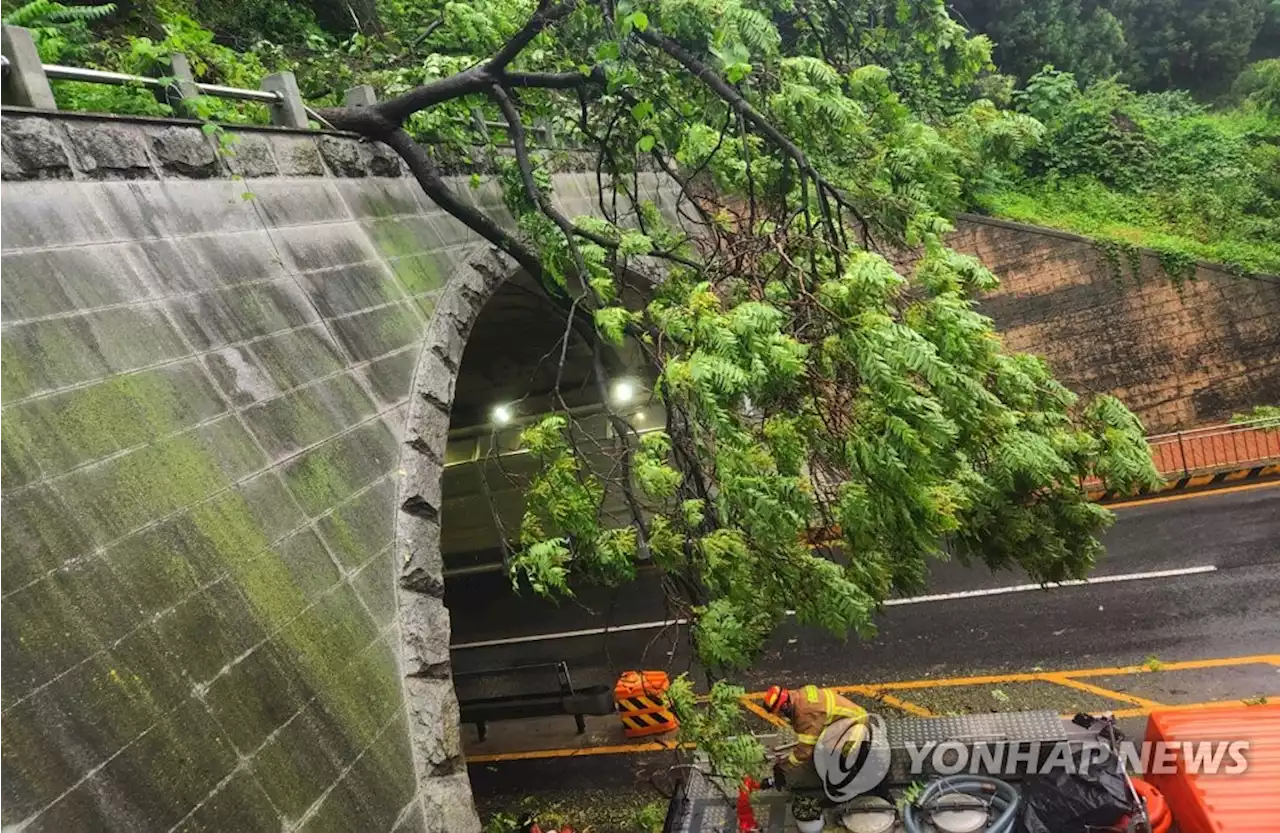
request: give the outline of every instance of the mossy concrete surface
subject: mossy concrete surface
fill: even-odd
[[[3,515],[2,822],[32,831],[478,831],[458,736],[456,699],[448,675],[448,616],[439,598],[438,525],[397,511],[407,495],[439,505],[443,433],[460,352],[459,294],[472,317],[511,267],[426,199],[388,149],[340,136],[269,130],[245,132],[234,157],[189,124],[5,112],[0,336]],[[567,173],[557,182],[572,213],[590,210],[586,178]],[[493,183],[472,190],[461,177],[456,188],[475,204],[496,205]],[[42,153],[12,155],[10,140],[39,134]],[[429,436],[436,458],[413,451]]]

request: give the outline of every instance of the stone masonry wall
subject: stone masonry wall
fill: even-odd
[[[1255,405],[1280,403],[1280,277],[1239,278],[1217,268],[1200,267],[1194,280],[1176,288],[1161,270],[1154,255],[1144,255],[1140,277],[1132,277],[1123,263],[1121,280],[1092,243],[1075,235],[979,217],[962,216],[949,243],[958,250],[974,255],[1002,279],[1002,287],[982,300],[982,311],[993,317],[1008,348],[1044,356],[1064,385],[1078,393],[1114,393],[1142,418],[1149,434],[1221,422]]]
[[[426,199],[389,151],[345,136],[246,128],[229,157],[193,123],[6,111],[3,120],[2,279],[3,587],[3,823],[32,831],[465,831],[478,829],[459,743],[438,544],[440,469],[455,373],[475,313],[511,270],[508,263]],[[558,174],[558,197],[571,214],[590,211],[586,178]],[[498,189],[457,184],[471,199],[501,214]]]

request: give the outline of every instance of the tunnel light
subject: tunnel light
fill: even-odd
[[[633,420],[636,423],[643,423],[645,420],[645,415],[643,411],[639,411],[634,415]]]
[[[613,387],[612,396],[614,404],[623,405],[630,403],[635,397],[637,392],[635,383],[627,378],[616,382]]]
[[[498,426],[504,426],[510,423],[513,417],[512,408],[508,405],[502,404],[494,407],[490,414],[492,423]]]

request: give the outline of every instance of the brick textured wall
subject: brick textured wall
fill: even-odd
[[[1160,269],[1154,254],[1144,256],[1140,276],[1132,276],[1123,263],[1121,280],[1092,243],[1076,236],[984,218],[962,217],[950,242],[956,249],[976,256],[1003,280],[1000,288],[981,302],[1010,348],[1043,356],[1066,386],[1077,392],[1114,393],[1142,418],[1150,434],[1218,422],[1255,405],[1280,403],[1280,277],[1239,278],[1217,269],[1200,267],[1194,280],[1177,289]]]
[[[512,267],[424,197],[387,149],[339,136],[271,129],[242,131],[230,157],[191,123],[6,113],[3,122],[2,279],[3,585],[3,823],[34,831],[465,831],[478,829],[460,750],[438,542],[440,471],[455,375],[476,312]],[[557,194],[570,214],[590,211],[587,178],[565,173],[557,178]],[[497,186],[469,189],[463,179],[457,188],[501,216]]]

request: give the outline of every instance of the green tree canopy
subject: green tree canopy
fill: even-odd
[[[455,40],[423,58],[432,79],[374,107],[324,111],[331,122],[387,143],[402,155],[427,193],[537,277],[566,313],[566,336],[592,344],[600,400],[608,403],[609,352],[627,345],[645,356],[666,428],[642,433],[606,403],[612,440],[588,439],[569,409],[558,409],[524,431],[522,441],[540,465],[528,486],[525,518],[510,542],[513,579],[546,594],[570,594],[578,581],[625,583],[645,562],[661,569],[672,610],[692,618],[698,655],[713,669],[746,665],[787,612],[838,634],[870,630],[877,605],[892,593],[921,588],[930,559],[953,556],[1024,569],[1037,581],[1058,581],[1086,574],[1101,550],[1095,535],[1111,520],[1108,511],[1088,501],[1080,484],[1093,476],[1123,491],[1151,482],[1153,473],[1138,421],[1112,397],[1079,403],[1036,357],[1008,353],[972,299],[996,281],[978,262],[946,248],[947,214],[959,205],[967,181],[1027,147],[1039,124],[960,96],[988,65],[988,42],[968,36],[938,2],[799,8],[750,0],[596,3],[495,3],[465,10],[445,8],[458,22],[429,36]],[[515,234],[455,198],[441,175],[442,147],[423,147],[416,135],[468,154],[477,140],[456,118],[478,105],[503,122],[514,155],[500,157],[507,205],[519,219]],[[602,218],[564,216],[548,191],[555,155],[529,147],[529,124],[554,121],[602,171]],[[636,184],[646,171],[666,176],[680,195],[680,223],[645,201]],[[655,287],[644,303],[619,300],[637,278]],[[614,205],[637,205],[636,215],[614,214]],[[894,267],[908,249],[917,255],[909,266]]]
[[[476,4],[401,0],[379,5],[378,31],[336,38],[311,29],[303,43],[260,44],[236,67],[186,11],[165,6],[155,39],[136,38],[115,62],[163,59],[168,50],[191,51],[228,79],[269,66],[293,66],[311,99],[334,101],[350,83],[374,83],[382,100],[375,107],[322,109],[328,122],[390,145],[430,197],[537,278],[565,319],[564,339],[589,344],[597,389],[611,428],[607,439],[588,429],[578,412],[559,405],[523,432],[522,442],[537,462],[522,522],[506,543],[514,582],[547,595],[569,595],[580,582],[627,583],[646,564],[660,570],[672,613],[691,619],[698,655],[721,672],[748,664],[787,613],[837,634],[870,632],[878,605],[892,594],[920,589],[931,560],[951,557],[1022,570],[1044,582],[1082,577],[1096,560],[1110,512],[1088,501],[1082,484],[1093,477],[1121,492],[1153,482],[1155,476],[1138,421],[1113,397],[1077,401],[1038,358],[1008,352],[973,299],[997,281],[981,264],[946,247],[950,216],[1027,154],[1044,131],[1037,119],[969,96],[990,69],[990,42],[949,17],[941,0],[819,3],[767,0],[491,0]],[[620,349],[643,356],[650,393],[666,414],[663,429],[640,431],[607,396]],[[495,166],[515,231],[458,197],[445,171],[479,159]],[[600,216],[567,217],[552,196],[552,171],[565,164],[598,170]],[[641,185],[655,177],[678,196],[674,211],[660,212]],[[574,150],[535,148],[529,138],[534,125],[548,126]],[[477,132],[474,111],[502,128]],[[80,43],[86,57],[104,47]]]
[[[1047,63],[1070,71],[1088,81],[1107,77],[1128,68],[1130,45],[1123,22],[1113,12],[1114,4],[1101,4],[1094,0],[956,0],[953,7],[958,18],[975,31],[987,34],[995,43],[994,57],[1001,70],[1026,80]]]
[[[1086,84],[1119,74],[1123,80],[1142,90],[1189,89],[1209,96],[1226,92],[1255,49],[1266,51],[1269,19],[1280,19],[1280,11],[1271,0],[1121,0],[1105,3],[1093,0],[955,0],[955,12],[972,30],[989,35],[996,45],[996,59],[1001,69],[1025,80],[1047,63],[1072,72]]]

